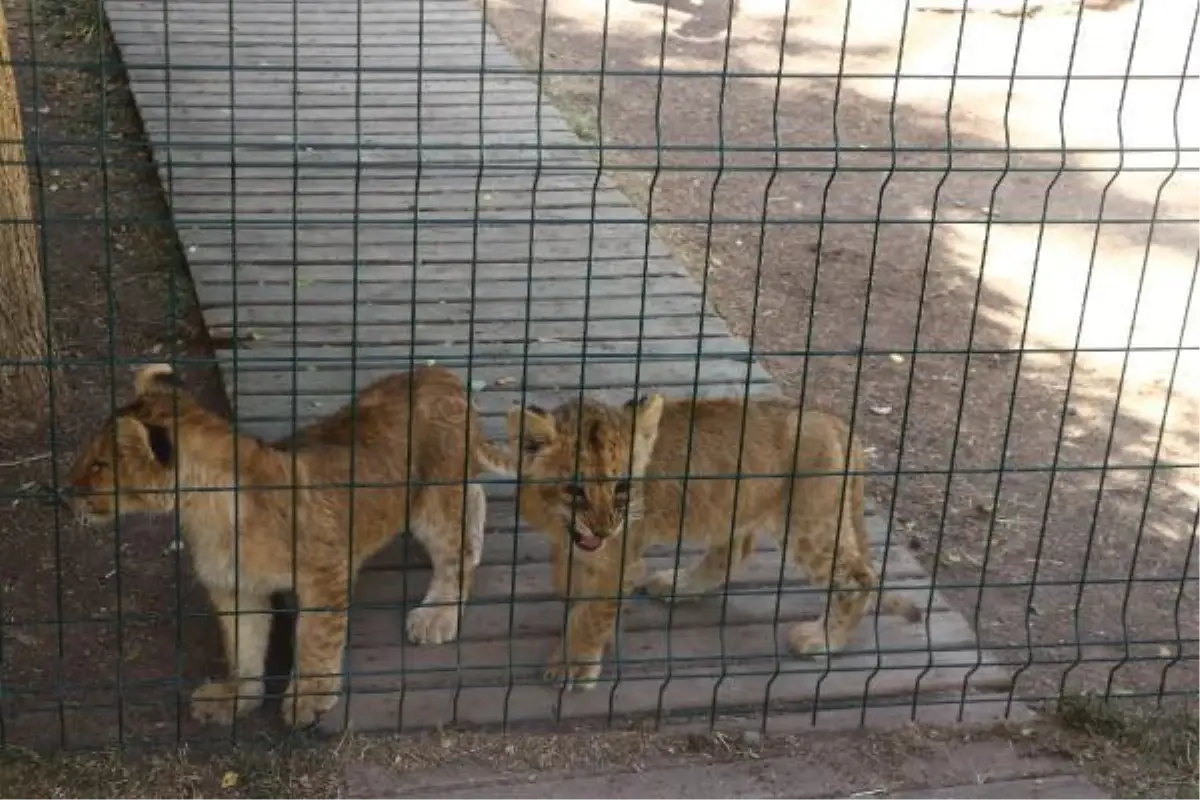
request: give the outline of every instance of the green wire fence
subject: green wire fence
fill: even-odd
[[[444,726],[601,725],[686,720],[769,729],[801,720],[985,720],[1078,694],[1152,705],[1195,703],[1197,680],[1197,337],[1192,303],[1198,270],[1196,4],[1150,2],[924,6],[915,2],[658,3],[651,0],[427,0],[399,5],[371,0],[24,0],[6,6],[9,72],[20,95],[23,157],[5,158],[0,191],[30,190],[35,229],[51,368],[46,408],[12,406],[1,424],[0,490],[10,507],[0,540],[0,745],[75,747],[249,736],[293,715],[324,730],[412,731]],[[465,548],[453,562],[470,597],[451,605],[454,641],[412,643],[405,622],[435,582],[410,494],[392,541],[353,580],[300,545],[315,517],[281,511],[293,543],[270,586],[237,594],[194,560],[214,552],[187,516],[206,495],[244,523],[261,497],[285,490],[290,507],[399,485],[374,475],[383,451],[355,460],[352,443],[375,422],[352,405],[341,433],[311,427],[387,374],[427,374],[429,364],[453,370],[479,415],[470,434],[508,448],[508,411],[516,405],[518,475],[481,474],[487,509],[478,568]],[[753,447],[802,456],[809,445],[782,424],[758,426],[741,410],[678,445],[679,463],[725,466],[640,476],[628,448],[610,474],[598,475],[586,448],[601,436],[570,404],[608,404],[613,435],[636,439],[652,393],[675,399],[742,398],[834,413],[863,447],[863,462],[801,472],[838,477],[840,503],[865,479],[867,539],[884,594],[913,604],[922,619],[869,611],[839,653],[796,657],[788,632],[835,609],[853,579],[829,591],[788,564],[806,543],[736,526],[763,482]],[[676,603],[629,591],[613,609],[615,634],[591,691],[575,691],[543,675],[587,592],[561,590],[605,558],[632,570],[635,514],[603,514],[609,502],[688,502],[732,478],[733,520],[695,516],[645,552],[652,569],[675,569]],[[172,477],[154,488],[119,485],[110,502],[130,513],[163,491],[180,511],[83,526],[77,458],[111,414],[147,418],[160,413],[143,446]],[[253,707],[226,724],[195,719],[196,688],[223,676],[266,632],[264,673],[233,686]],[[453,489],[457,529],[473,530],[473,488],[427,472],[426,422],[401,414],[407,486]],[[346,623],[339,665],[296,685],[335,689],[317,708],[285,692],[324,622]],[[202,483],[185,476],[193,401],[208,409],[206,442],[227,442],[235,475]],[[573,463],[555,479],[526,474],[546,433],[526,428],[555,411]],[[701,558],[706,521],[723,586],[685,601],[680,570]],[[181,385],[132,407],[137,370],[169,362]],[[548,483],[563,529],[550,536],[517,510]],[[329,524],[347,553],[371,523],[356,500]],[[261,458],[280,474],[333,475],[340,457],[350,466],[335,478],[288,482],[239,472]],[[785,519],[805,514],[808,500],[782,481]],[[48,365],[16,354],[2,326],[3,367]],[[225,543],[227,575],[241,575],[247,551]],[[313,574],[344,579],[312,605]],[[839,544],[856,533],[834,518],[825,534]],[[615,536],[592,554],[597,524]]]

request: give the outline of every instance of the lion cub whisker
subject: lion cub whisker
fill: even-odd
[[[871,557],[864,516],[863,453],[840,418],[781,399],[671,399],[652,394],[619,406],[588,400],[568,402],[551,411],[535,407],[513,408],[508,417],[510,449],[521,456],[521,474],[532,480],[520,493],[520,512],[525,521],[550,537],[555,589],[569,601],[567,630],[548,666],[547,677],[581,688],[593,686],[601,673],[601,660],[612,638],[619,599],[640,588],[665,601],[701,596],[724,585],[732,571],[753,551],[757,533],[769,533],[786,546],[788,560],[829,589],[828,617],[794,624],[787,635],[791,649],[800,656],[842,649],[857,627],[879,582]],[[687,569],[659,571],[643,579],[645,549],[652,543],[675,544],[682,530],[684,538],[709,544],[703,556]],[[882,596],[879,610],[919,621],[922,613],[915,605],[893,593]],[[725,476],[688,481],[684,506],[684,475]]]
[[[196,719],[226,723],[261,704],[273,592],[294,590],[298,604],[296,669],[282,709],[289,724],[306,727],[335,705],[340,694],[350,588],[362,564],[381,549],[406,525],[429,553],[434,572],[424,601],[406,617],[407,636],[416,643],[444,643],[457,637],[460,605],[467,600],[481,554],[486,500],[482,486],[467,482],[486,470],[510,475],[515,469],[507,452],[482,438],[480,420],[459,377],[442,367],[426,367],[380,379],[357,394],[356,402],[298,431],[289,440],[270,443],[237,432],[228,420],[208,411],[182,391],[169,365],[143,368],[135,377],[136,399],[116,411],[84,446],[71,469],[66,499],[75,514],[91,523],[130,513],[178,513],[186,551],[218,614],[229,671],[228,679],[198,687],[191,700]]]

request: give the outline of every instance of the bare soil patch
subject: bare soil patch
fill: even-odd
[[[1010,725],[944,727],[907,725],[892,728],[811,735],[766,736],[730,730],[696,734],[660,733],[638,730],[506,736],[497,733],[444,731],[422,736],[388,737],[347,736],[335,742],[301,739],[271,743],[251,737],[236,747],[223,745],[127,752],[122,758],[107,752],[38,756],[18,750],[0,754],[0,797],[242,797],[435,796],[454,793],[455,788],[503,787],[508,784],[603,775],[626,789],[643,785],[661,793],[665,784],[653,780],[655,770],[689,769],[708,776],[717,765],[732,765],[747,778],[721,789],[736,796],[833,797],[916,795],[935,789],[1025,778],[1070,778],[1081,773],[1115,797],[1194,797],[1196,793],[1196,715],[1148,720],[1080,706],[1060,720]],[[789,761],[801,761],[803,779],[783,786],[771,779],[775,767]],[[1110,726],[1097,737],[1095,726]],[[1011,788],[996,796],[1016,796]]]
[[[149,740],[174,741],[184,732],[178,717],[181,680],[197,680],[213,667],[215,631],[204,595],[195,588],[168,520],[134,520],[112,529],[86,529],[40,498],[35,487],[63,477],[80,442],[130,391],[133,360],[194,359],[179,366],[188,388],[220,410],[225,400],[215,368],[202,363],[211,354],[157,178],[117,56],[92,3],[54,2],[37,4],[5,3],[23,106],[34,199],[43,235],[43,261],[54,349],[61,366],[54,375],[52,421],[48,428],[24,423],[20,409],[6,409],[0,425],[0,490],[6,507],[0,537],[0,745],[32,747],[95,747]]]

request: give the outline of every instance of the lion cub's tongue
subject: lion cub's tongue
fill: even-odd
[[[576,541],[577,546],[589,552],[596,550],[601,545],[601,539],[593,535],[580,535]]]

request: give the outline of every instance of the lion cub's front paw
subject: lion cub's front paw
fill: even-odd
[[[821,619],[812,621],[799,623],[793,626],[788,635],[789,647],[795,655],[803,657],[813,657],[827,654],[832,655],[842,649],[845,643],[844,638],[837,635],[836,630],[830,630],[831,638],[826,637],[826,622]]]
[[[652,573],[643,583],[642,587],[645,592],[652,597],[664,603],[678,603],[695,601],[699,599],[698,595],[690,593],[688,578],[689,573],[685,570],[666,569]]]
[[[453,641],[458,635],[458,620],[457,609],[454,605],[431,606],[422,605],[409,612],[406,624],[407,635],[410,641],[417,644],[439,644]]]
[[[333,708],[338,699],[336,682],[318,680],[292,681],[282,699],[282,711],[285,722],[291,727],[303,729],[316,725],[322,714]]]
[[[544,676],[547,681],[564,685],[567,690],[585,691],[594,689],[602,671],[602,653],[589,653],[575,654],[565,659],[560,645],[548,663]]]
[[[260,682],[229,680],[203,684],[193,692],[191,702],[191,712],[194,719],[203,723],[231,724],[235,717],[244,715],[262,704],[262,687]]]

